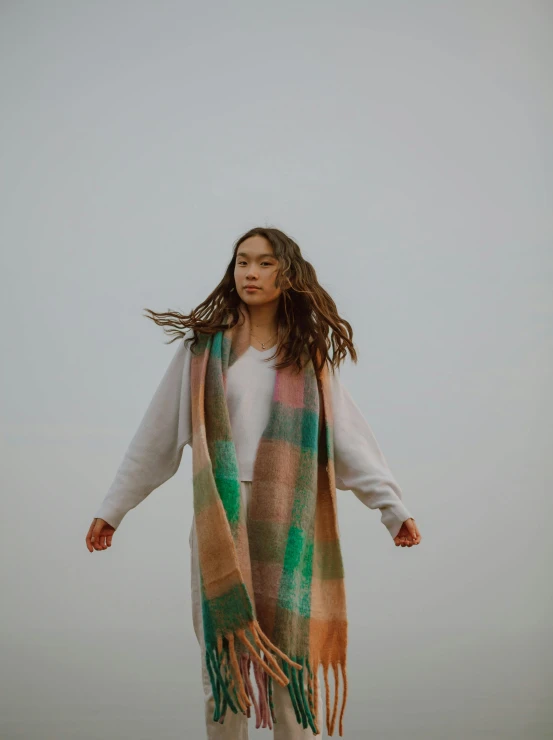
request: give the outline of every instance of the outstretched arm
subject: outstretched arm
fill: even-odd
[[[335,370],[334,374],[330,371],[334,425],[334,443],[336,488],[342,490],[351,490],[363,504],[372,509],[381,509],[381,521],[387,528],[392,538],[396,538],[404,522],[412,516],[402,501],[402,492],[390,469],[371,428],[340,378],[339,370]]]
[[[138,505],[155,489],[174,475],[179,467],[184,446],[191,442],[192,431],[190,401],[190,351],[181,338],[174,355],[154,395],[117,471],[114,479],[100,507],[94,516],[103,519],[116,529],[127,512]]]

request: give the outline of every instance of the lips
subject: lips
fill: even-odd
[[[248,290],[259,290],[261,289],[256,286],[246,286],[245,289]]]

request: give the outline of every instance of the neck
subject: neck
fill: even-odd
[[[278,302],[271,302],[258,306],[246,306],[249,312],[250,322],[250,331],[257,337],[263,338],[268,338],[277,332],[278,325],[277,320],[277,310]]]

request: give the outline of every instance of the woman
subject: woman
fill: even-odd
[[[368,423],[341,382],[337,369],[348,353],[357,362],[350,324],[339,316],[334,301],[319,284],[313,266],[303,258],[297,243],[275,228],[254,228],[238,239],[224,277],[208,298],[188,315],[148,311],[154,321],[181,341],[85,539],[90,552],[108,548],[123,516],[178,470],[184,446],[192,445],[194,518],[190,534],[193,626],[201,649],[207,738],[245,740],[253,706],[256,727],[272,727],[274,739],[287,740],[312,737],[323,731],[322,693],[319,689],[319,667],[323,669],[327,732],[332,736],[338,715],[339,671],[342,678],[342,702],[339,718],[339,735],[343,736],[343,717],[347,693],[346,663],[347,635],[344,577],[337,518],[336,489],[351,490],[368,508],[381,510],[381,520],[398,546],[409,547],[421,543],[420,531],[402,502],[402,495]],[[334,700],[331,707],[328,668],[334,671]]]

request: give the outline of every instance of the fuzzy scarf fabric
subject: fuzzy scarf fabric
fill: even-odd
[[[298,723],[319,735],[316,711],[319,697],[319,670],[322,666],[325,689],[326,730],[332,737],[338,712],[339,670],[342,676],[342,703],[339,719],[339,735],[343,736],[343,718],[347,695],[346,657],[348,628],[343,564],[339,535],[334,469],[333,426],[328,364],[318,376],[306,350],[307,363],[299,373],[296,366],[276,370],[269,420],[260,440],[255,459],[249,512],[242,502],[238,465],[226,401],[227,370],[250,347],[250,323],[248,307],[242,302],[239,323],[212,335],[201,334],[191,359],[192,439],[194,512],[198,546],[206,661],[215,701],[214,720],[223,723],[228,709],[250,716],[250,706],[254,707],[257,727],[270,727],[278,721],[273,704],[273,680],[288,688]],[[330,708],[329,667],[334,673],[334,702]],[[256,698],[249,669],[258,688]]]

